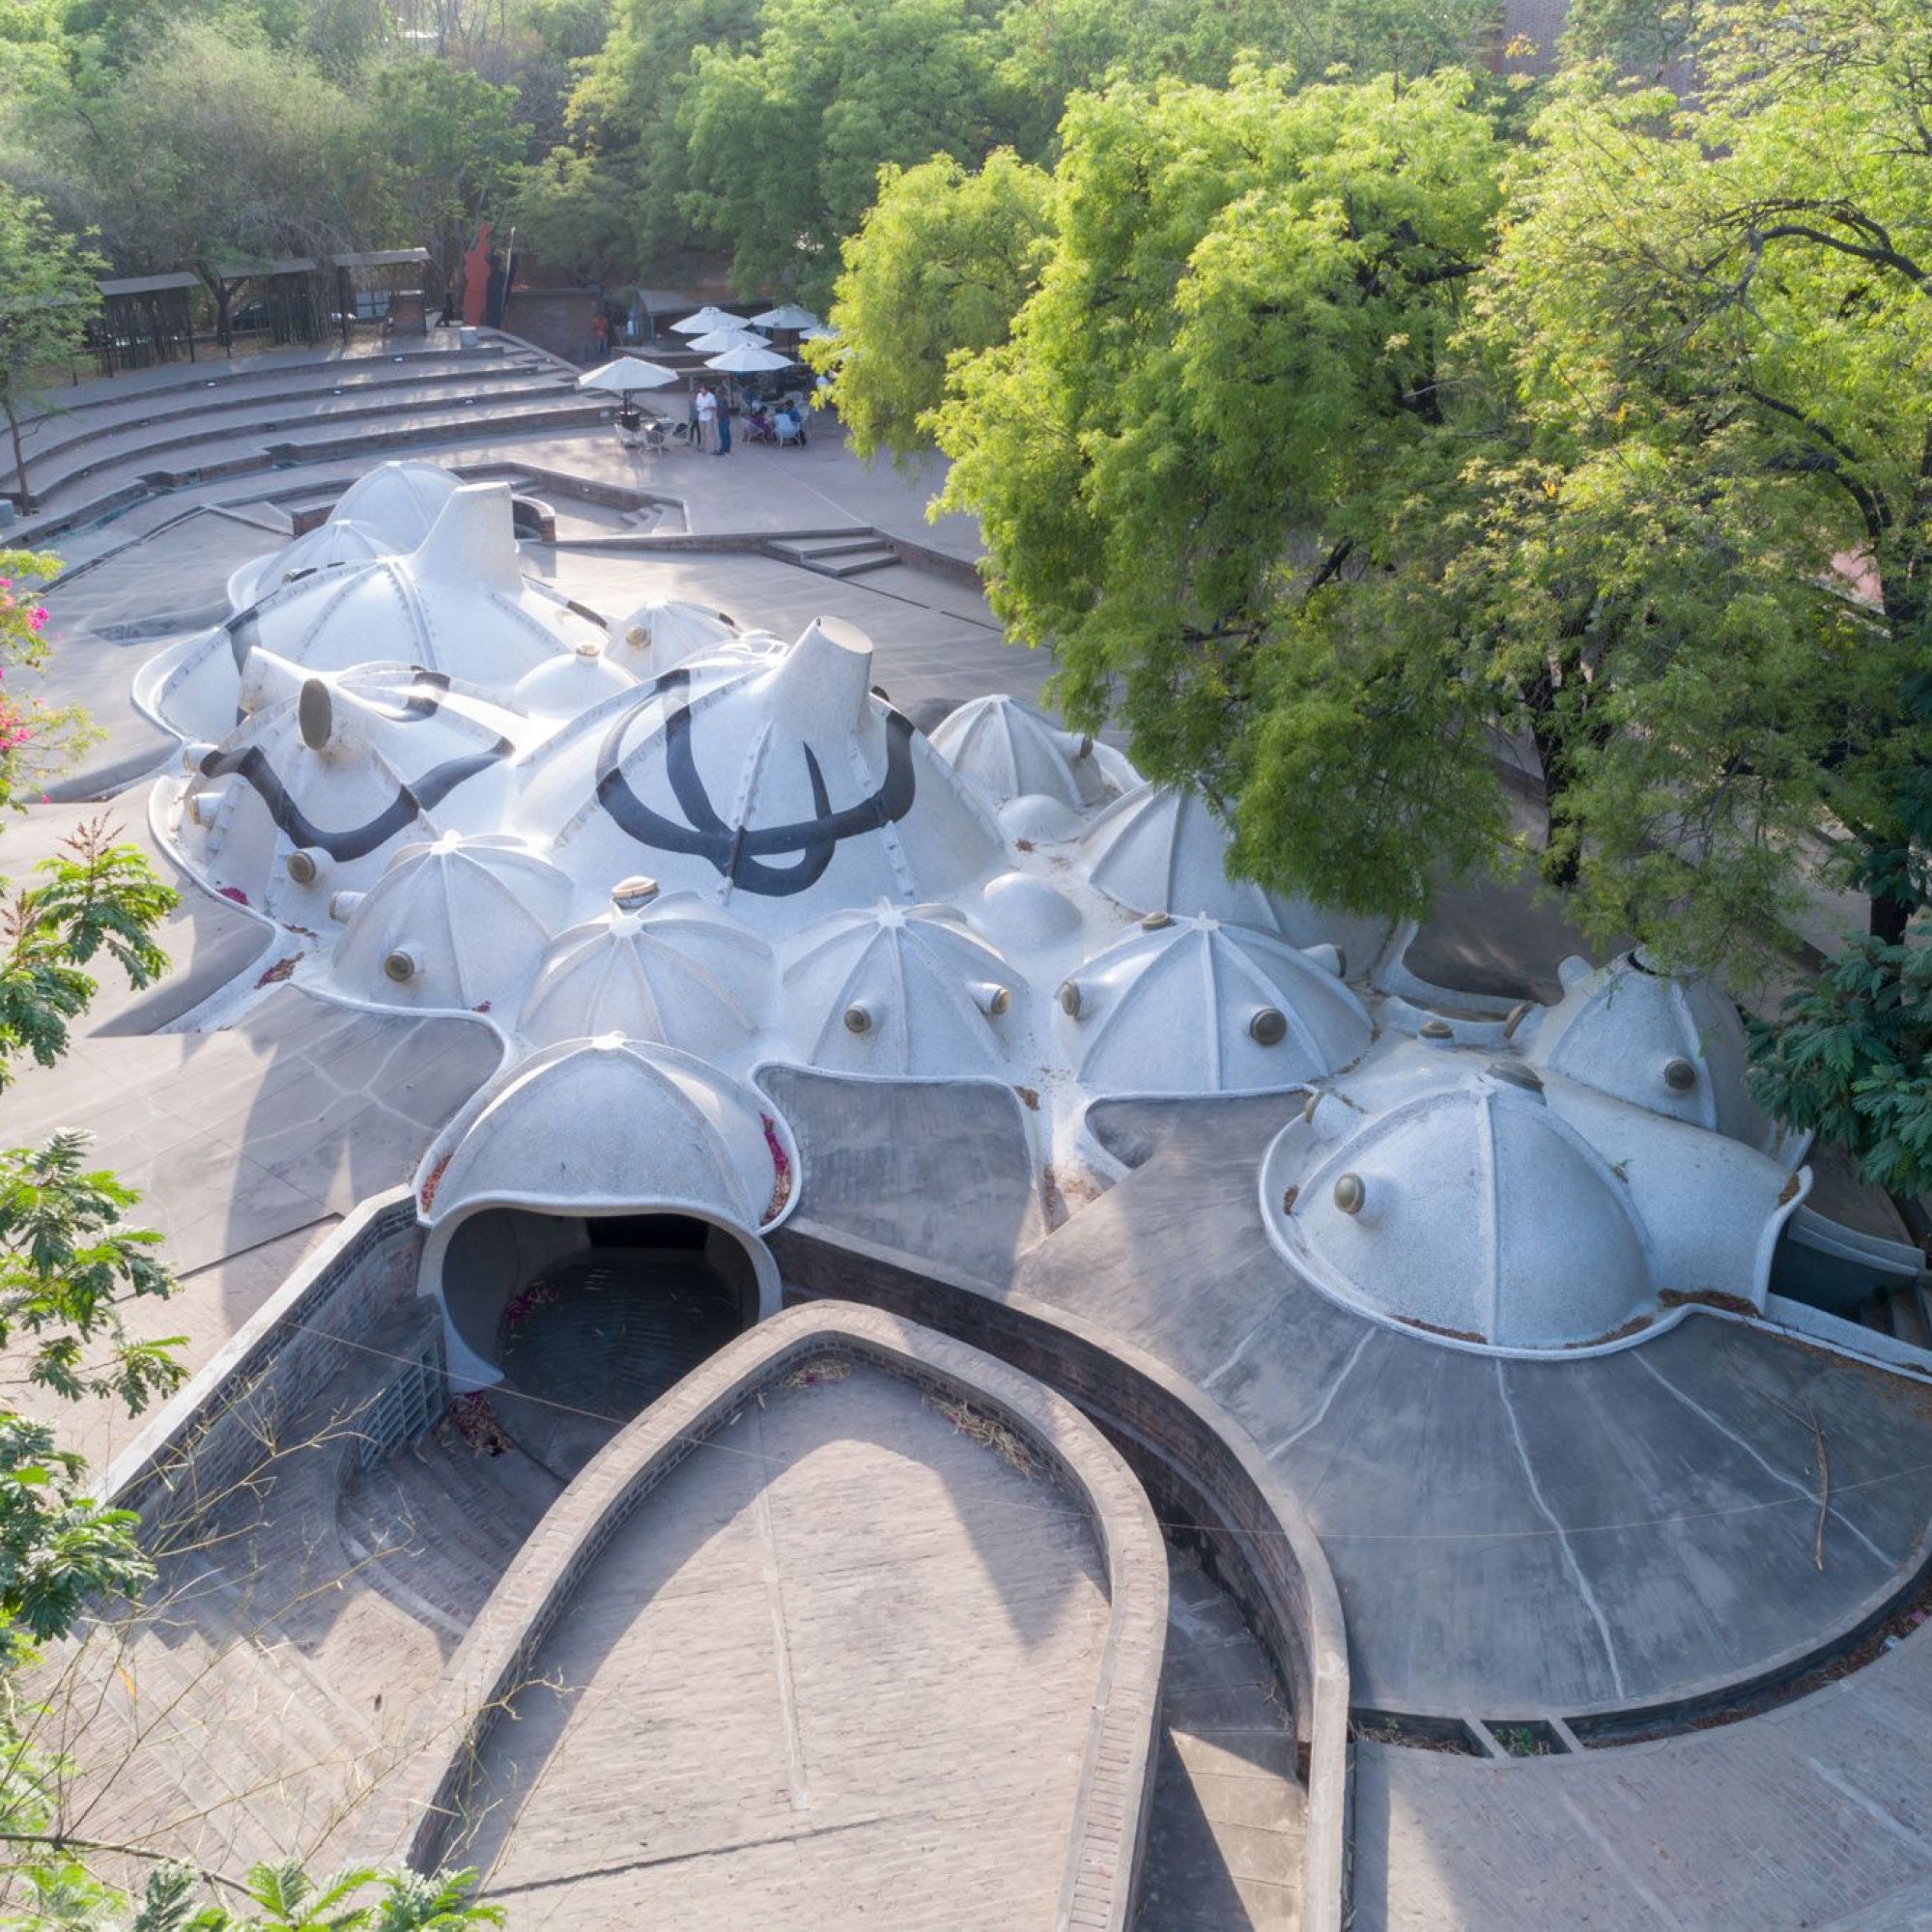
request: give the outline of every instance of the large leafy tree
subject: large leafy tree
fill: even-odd
[[[872,197],[881,164],[917,162],[937,153],[978,161],[1015,117],[1016,106],[999,73],[1001,43],[991,0],[765,0],[757,39],[739,51],[699,47],[678,119],[688,143],[692,185],[681,205],[698,228],[730,245],[735,283],[747,289],[794,288],[815,298],[830,288],[839,239],[854,230]]]
[[[1051,251],[1007,343],[957,361],[935,426],[953,466],[943,502],[981,518],[992,604],[1017,637],[1058,650],[1060,701],[1084,724],[1118,702],[1150,776],[1202,786],[1233,818],[1243,867],[1277,885],[1352,906],[1419,907],[1435,865],[1465,865],[1495,850],[1505,824],[1483,732],[1488,695],[1463,672],[1454,628],[1399,569],[1422,502],[1435,528],[1466,515],[1459,471],[1480,428],[1452,379],[1451,340],[1497,203],[1498,141],[1464,74],[1297,87],[1291,72],[1244,71],[1225,92],[1179,84],[1075,98],[1062,128]]]
[[[1001,148],[975,173],[943,156],[903,171],[890,166],[881,170],[877,201],[843,248],[844,268],[836,287],[833,316],[852,349],[835,340],[812,348],[813,359],[835,375],[834,397],[855,451],[868,460],[883,451],[905,463],[930,451],[931,412],[943,399],[948,360],[952,354],[982,352],[1004,341],[1013,317],[1034,288],[1048,248],[1053,183],[1048,175]]]

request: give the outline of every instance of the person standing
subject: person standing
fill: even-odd
[[[718,399],[717,414],[718,434],[718,456],[728,456],[731,445],[731,434],[730,415],[727,394]]]
[[[699,449],[706,448],[713,437],[718,416],[718,401],[707,384],[697,388],[694,405],[696,424],[696,442]]]

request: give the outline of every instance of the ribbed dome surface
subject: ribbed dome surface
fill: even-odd
[[[1351,973],[1367,968],[1388,941],[1390,923],[1322,910],[1306,901],[1280,897],[1251,882],[1231,880],[1226,869],[1229,839],[1208,805],[1194,794],[1148,784],[1116,801],[1094,820],[1080,846],[1084,867],[1093,885],[1121,904],[1140,913],[1204,914],[1277,933],[1298,947],[1326,943],[1339,947]]]
[[[461,480],[434,465],[418,462],[390,462],[364,473],[339,498],[327,521],[269,555],[244,564],[229,581],[231,608],[241,611],[280,587],[294,575],[407,553],[420,545]]]
[[[517,839],[489,835],[468,838],[448,834],[428,844],[404,848],[354,911],[334,952],[335,983],[357,998],[399,1007],[443,1009],[514,1008],[537,971],[554,933],[566,918],[573,889],[566,877]]]
[[[1066,731],[1048,716],[1011,696],[996,695],[974,699],[952,711],[931,733],[932,748],[984,796],[997,806],[1022,796],[1046,796],[1079,811],[1101,806],[1112,793],[1093,740]]]
[[[1309,1144],[1291,1209],[1277,1212],[1290,1249],[1331,1291],[1377,1312],[1462,1339],[1516,1348],[1556,1348],[1605,1339],[1651,1303],[1654,1288],[1647,1242],[1624,1184],[1604,1158],[1548,1109],[1540,1094],[1482,1075],[1397,1105],[1337,1142],[1320,1142],[1299,1123],[1288,1130]]]
[[[934,906],[906,911],[885,902],[869,910],[840,913],[798,937],[783,978],[783,1021],[810,1065],[838,1072],[934,1077],[999,1074],[1010,1046],[1006,1037],[1017,977],[1001,954],[968,931],[956,914]]]
[[[526,1004],[520,1031],[536,1045],[612,1034],[635,1039],[655,1040],[705,1058],[724,1055],[747,1044],[764,1026],[775,964],[769,947],[729,918],[682,895],[639,913],[615,912],[569,930],[556,941]]]
[[[612,658],[641,680],[649,681],[692,659],[737,647],[741,641],[739,627],[727,613],[682,599],[662,599],[646,603],[612,628]]]
[[[1373,1037],[1373,1024],[1359,1001],[1330,971],[1275,935],[1197,917],[1132,933],[1080,966],[1064,990],[1062,1023],[1084,1085],[1095,1093],[1238,1092],[1295,1086],[1318,1080],[1355,1061]],[[1065,1013],[1067,1000],[1077,1003],[1077,1013]]]
[[[1565,962],[1565,998],[1540,1017],[1529,1050],[1534,1063],[1640,1107],[1719,1132],[1764,1151],[1777,1143],[1777,1130],[1748,1094],[1747,1040],[1735,1008],[1721,989],[1708,980],[1654,973],[1628,953],[1600,971],[1588,972],[1581,961]]]
[[[223,625],[163,654],[136,680],[136,700],[186,739],[218,740],[233,727],[241,671],[251,652],[264,649],[308,671],[344,671],[375,662],[414,666],[507,693],[531,669],[585,641],[602,645],[604,629],[525,580],[519,566],[506,484],[475,484],[455,489],[422,544],[408,554],[301,581]]]
[[[606,704],[558,734],[532,774],[524,822],[554,833],[556,861],[598,891],[626,872],[646,870],[670,888],[700,891],[768,930],[796,930],[830,908],[889,898],[903,903],[951,895],[1002,865],[1004,848],[982,810],[907,720],[870,693],[870,643],[849,627],[816,621],[782,657],[715,656],[673,668],[630,703]]]
[[[508,733],[521,721],[470,691],[396,667],[377,667],[339,675],[310,675],[263,652],[250,660],[254,708],[230,737],[202,755],[184,791],[176,836],[216,888],[234,887],[280,917],[314,928],[322,923],[331,892],[370,885],[401,844],[438,836],[442,806],[464,788],[497,784],[514,749]],[[307,854],[313,880],[291,880],[285,861],[296,850]]]
[[[418,1202],[429,1189],[422,1219],[432,1227],[474,1206],[511,1204],[558,1211],[618,1206],[634,1211],[685,1208],[755,1233],[780,1202],[779,1174],[756,1094],[715,1068],[672,1048],[606,1037],[553,1046],[522,1062],[504,1082],[471,1103],[432,1148],[417,1178]],[[773,1121],[790,1173],[796,1173],[796,1155],[781,1123]]]

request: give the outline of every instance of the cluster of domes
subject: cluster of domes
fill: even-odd
[[[154,661],[136,696],[185,741],[184,772],[161,785],[156,816],[186,867],[304,941],[300,983],[360,1004],[484,1015],[505,1039],[505,1072],[440,1139],[419,1179],[427,1217],[499,1199],[694,1202],[722,1225],[752,1231],[774,1211],[773,1165],[795,1177],[782,1122],[753,1084],[767,1062],[862,1079],[990,1080],[1019,1088],[1039,1160],[1096,1158],[1083,1114],[1096,1096],[1314,1094],[1268,1151],[1263,1186],[1271,1236],[1296,1272],[1357,1309],[1465,1347],[1570,1350],[1634,1332],[1672,1291],[1763,1297],[1771,1242],[1804,1190],[1746,1086],[1743,1032],[1718,990],[1627,957],[1599,972],[1571,961],[1561,1003],[1514,1019],[1443,1021],[1377,985],[1403,936],[1229,877],[1227,831],[1200,797],[1142,782],[1121,753],[1008,696],[973,699],[923,734],[876,689],[870,640],[828,616],[788,643],[688,599],[652,599],[611,623],[523,574],[506,487],[466,484],[427,466],[384,466],[348,494],[329,522],[235,580],[236,616]]]

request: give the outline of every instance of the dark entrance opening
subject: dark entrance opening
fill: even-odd
[[[569,1481],[620,1428],[756,1319],[759,1291],[751,1256],[735,1235],[692,1215],[652,1213],[570,1219],[495,1208],[465,1225],[444,1264],[445,1298],[460,1332],[498,1366],[504,1380],[490,1391],[493,1409],[516,1446],[557,1478]]]

